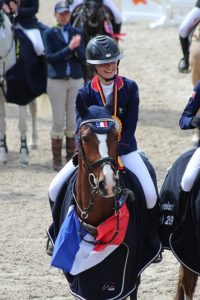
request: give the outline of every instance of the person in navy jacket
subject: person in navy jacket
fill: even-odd
[[[194,88],[187,104],[183,112],[179,122],[180,128],[184,130],[197,128],[200,129],[200,114],[198,114],[198,110],[200,109],[200,81],[198,81]],[[190,192],[193,186],[194,182],[197,177],[199,173],[200,167],[200,141],[197,148],[193,154],[186,168],[182,178],[179,197],[180,197],[180,202],[182,202],[184,207],[185,206],[184,204],[187,200],[187,196],[188,192]]]
[[[140,182],[145,195],[150,220],[155,226],[155,221],[157,194],[152,179],[137,149],[137,144],[135,136],[135,132],[138,120],[139,102],[139,91],[136,82],[127,78],[118,75],[118,64],[123,55],[120,52],[116,42],[111,37],[103,35],[100,35],[90,40],[86,48],[86,60],[92,67],[96,74],[93,79],[86,84],[83,88],[79,90],[76,100],[76,104],[80,97],[88,107],[92,105],[106,106],[112,115],[120,120],[122,127],[121,139],[119,142],[119,153],[123,164],[136,175]],[[56,196],[60,185],[66,177],[69,177],[74,168],[71,162],[69,162],[56,177],[51,184],[49,190],[50,200],[55,201]],[[77,133],[81,119],[77,111]]]
[[[69,161],[74,152],[75,119],[74,102],[78,89],[82,87],[84,82],[83,80],[82,65],[85,60],[85,50],[82,42],[81,31],[72,27],[69,22],[71,14],[69,4],[65,1],[60,1],[55,6],[55,17],[57,22],[55,26],[45,31],[44,36],[44,41],[46,57],[48,64],[48,87],[47,89],[51,104],[53,117],[53,121],[51,133],[52,146],[53,162],[53,169],[59,171],[62,167],[62,158],[61,154],[62,146],[62,140],[64,135],[65,123],[66,120],[66,145],[67,159]]]
[[[40,30],[42,31],[42,24],[39,23],[36,17],[37,12],[38,14],[39,6],[39,0],[17,0],[15,1],[5,0],[3,5],[3,9],[7,14],[11,16],[14,15],[14,25],[15,29],[19,29],[23,31],[26,36],[30,39],[33,45],[35,51],[38,56],[43,55],[44,53],[44,47]]]

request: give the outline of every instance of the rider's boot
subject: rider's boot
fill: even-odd
[[[66,161],[69,161],[71,159],[75,152],[75,139],[73,136],[72,138],[66,137]]]
[[[158,206],[157,204],[152,208],[147,210],[148,217],[149,223],[151,227],[153,230],[154,235],[157,239],[158,238],[158,234],[159,220],[159,213]],[[156,263],[160,262],[162,259],[162,249],[161,251],[157,257],[155,258],[153,262]]]
[[[7,161],[7,156],[8,150],[6,142],[6,135],[2,136],[4,137],[0,137],[0,162],[6,163]]]
[[[178,198],[178,214],[180,217],[181,220],[183,216],[184,216],[188,200],[189,192],[184,191],[181,186],[180,186]]]
[[[179,72],[184,73],[188,72],[189,68],[189,41],[188,37],[184,38],[180,37],[180,41],[183,54],[183,58],[180,61],[178,66]]]
[[[29,152],[27,144],[26,137],[22,136],[21,135],[21,139],[20,154],[20,162],[25,165],[29,164],[28,163],[28,158]]]
[[[52,143],[52,147],[53,161],[53,167],[54,171],[60,171],[62,168],[63,167],[62,162],[62,139],[58,138],[53,138],[51,139]]]

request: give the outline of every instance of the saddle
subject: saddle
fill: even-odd
[[[44,56],[37,56],[34,50],[33,46],[31,42],[21,30],[15,29],[15,36],[17,48],[17,61],[15,65],[5,73],[5,78],[7,85],[7,89],[5,93],[6,98],[7,102],[16,104],[21,105],[25,105],[29,103],[42,94],[46,93],[47,85],[47,68]]]

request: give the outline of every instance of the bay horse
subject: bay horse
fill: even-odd
[[[167,249],[172,251],[176,258],[180,263],[178,285],[175,300],[192,300],[194,295],[197,280],[200,275],[200,188],[200,175],[196,180],[192,189],[187,198],[186,203],[179,203],[179,193],[182,176],[189,161],[192,155],[196,149],[192,149],[182,154],[174,163],[168,173],[161,188],[160,197],[161,204],[160,205],[160,235],[162,244],[164,249]]]
[[[20,161],[23,165],[28,163],[28,156],[29,152],[26,138],[27,128],[27,104],[29,107],[32,118],[32,140],[30,144],[33,149],[37,148],[37,114],[36,97],[46,92],[46,83],[47,79],[46,72],[46,66],[44,62],[40,62],[40,58],[37,58],[38,62],[34,61],[34,55],[29,50],[34,52],[31,42],[20,31],[14,30],[9,18],[1,8],[0,13],[0,86],[2,92],[0,96],[0,162],[7,163],[7,155],[8,149],[6,139],[6,120],[5,105],[6,101],[20,105],[19,106],[19,128],[21,136],[20,157]],[[25,63],[26,59],[22,50],[25,44],[32,60],[33,59],[35,66],[33,67],[29,61],[29,67]],[[32,84],[31,80],[26,78],[30,73],[34,74],[34,77],[38,77],[35,81],[33,85],[37,86],[36,80],[42,81],[40,88],[34,87],[32,90]]]
[[[50,203],[53,219],[53,223],[47,232],[54,248],[51,265],[58,268],[62,269],[67,279],[72,295],[77,299],[126,299],[129,295],[131,300],[136,300],[138,279],[142,271],[160,254],[160,241],[158,236],[148,225],[146,202],[143,191],[137,178],[126,169],[119,170],[117,155],[118,141],[120,132],[119,125],[105,107],[93,106],[87,108],[81,99],[76,106],[82,118],[78,133],[78,141],[77,168],[70,178],[65,181],[60,190],[54,203],[50,198]],[[155,174],[153,168],[147,159],[144,159],[148,166],[155,181]]]
[[[70,21],[73,27],[81,29],[83,33],[83,37],[84,45],[86,46],[90,39],[98,35],[108,35],[117,40],[120,35],[120,25],[115,23],[115,20],[112,11],[108,7],[103,4],[103,1],[97,1],[93,0],[87,1],[87,0],[82,3],[76,7],[72,13]],[[94,74],[91,68],[87,65],[83,65],[83,72],[85,81],[92,78]]]

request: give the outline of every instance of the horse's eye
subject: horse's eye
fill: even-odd
[[[83,143],[86,143],[84,144],[88,143],[88,137],[86,136],[82,136],[82,139]]]

